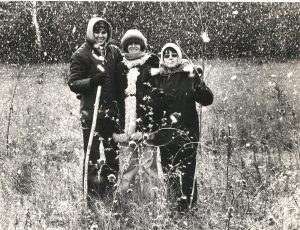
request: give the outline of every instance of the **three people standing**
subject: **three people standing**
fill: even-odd
[[[95,134],[90,159],[94,165],[99,157],[99,137],[103,138],[103,143],[106,160],[106,170],[102,171],[103,185],[100,190],[96,191],[102,198],[106,191],[113,186],[107,178],[109,174],[113,174],[117,177],[119,172],[118,143],[127,143],[132,140],[142,140],[145,133],[155,133],[152,143],[160,148],[163,171],[167,179],[168,195],[179,211],[186,211],[191,201],[196,202],[197,198],[197,192],[194,180],[197,148],[199,139],[199,122],[196,107],[196,101],[205,107],[213,102],[213,94],[201,79],[202,71],[200,67],[195,70],[192,65],[182,58],[182,52],[176,44],[168,43],[162,48],[160,61],[156,55],[146,52],[147,40],[139,30],[128,30],[124,35],[121,41],[123,56],[117,47],[108,44],[111,37],[111,26],[105,19],[95,17],[91,19],[88,24],[86,42],[71,57],[71,73],[69,83],[70,89],[74,92],[81,95],[81,103],[80,107],[83,132],[84,147],[85,153],[90,132],[97,86],[102,85],[100,100],[100,106],[96,130],[99,136]],[[91,193],[94,185],[89,184]],[[99,71],[99,66],[103,67],[103,71]]]

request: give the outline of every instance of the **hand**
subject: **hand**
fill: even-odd
[[[201,105],[206,106],[212,104],[213,100],[213,94],[210,89],[206,86],[204,82],[202,80],[202,83],[201,83],[195,87],[195,100],[201,104]]]
[[[175,94],[172,92],[168,93],[166,93],[164,97],[165,105],[168,107],[172,107],[174,100]]]
[[[163,97],[165,93],[163,89],[156,88],[152,90],[151,95],[152,98],[158,98]]]
[[[201,80],[199,84],[196,85],[195,90],[197,94],[206,89],[206,86],[203,80]]]
[[[91,87],[95,87],[101,85],[103,85],[105,81],[105,80],[108,76],[106,74],[102,73],[99,73],[97,74],[93,77],[92,77],[90,81],[90,85]]]
[[[150,95],[153,105],[153,106],[158,107],[160,107],[164,105],[164,100],[165,92],[161,89],[156,88],[154,89],[153,89]]]
[[[200,78],[202,77],[203,73],[203,71],[201,67],[199,66],[195,66],[194,69],[195,74]]]

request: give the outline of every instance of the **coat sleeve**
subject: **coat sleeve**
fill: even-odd
[[[199,74],[202,75],[202,70],[200,67],[195,69],[198,71],[195,71],[195,81],[194,86],[195,84],[194,95],[195,101],[199,103],[203,106],[207,106],[212,104],[213,102],[214,96],[212,92],[206,85]]]
[[[87,75],[88,71],[88,67],[82,58],[78,55],[74,54],[71,58],[70,73],[70,78],[68,82],[68,84],[71,90],[72,91],[76,93],[83,93],[87,92],[91,89],[90,85],[90,81],[91,77]]]
[[[112,102],[117,100],[118,98],[118,87],[117,83],[118,79],[118,65],[122,60],[122,56],[118,47],[111,45],[108,49],[109,54],[111,59],[107,60],[112,63],[107,63],[107,66],[104,68],[107,68],[107,77],[104,82],[102,86],[102,91],[107,93],[105,99],[106,97],[106,103],[112,103]]]

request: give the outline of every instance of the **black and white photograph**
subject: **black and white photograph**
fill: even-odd
[[[238,230],[300,230],[300,1],[199,1],[0,1],[0,129],[0,230]]]

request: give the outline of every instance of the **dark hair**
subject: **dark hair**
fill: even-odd
[[[94,33],[100,31],[100,29],[103,29],[109,33],[109,27],[107,23],[103,21],[99,21],[95,23],[93,29],[93,31]]]
[[[170,51],[172,51],[172,53],[177,53],[177,52],[174,48],[170,47],[168,47],[163,51],[163,55],[164,55]]]
[[[144,51],[146,47],[145,48],[145,44],[143,40],[137,37],[131,37],[127,39],[123,42],[123,46],[122,47],[125,52],[128,53],[128,45],[135,43],[136,44],[140,44],[141,46],[141,51]]]

